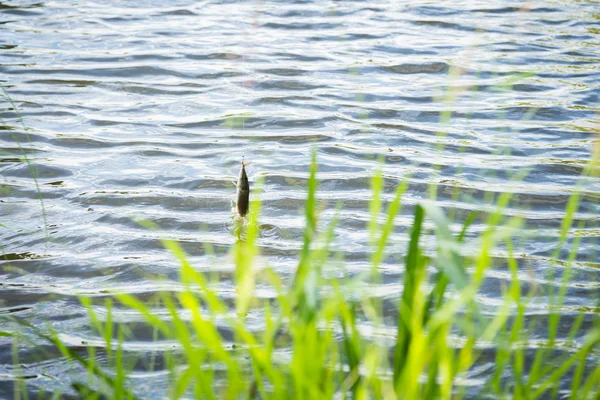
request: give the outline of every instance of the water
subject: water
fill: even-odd
[[[460,222],[473,209],[488,213],[501,192],[515,193],[506,214],[524,218],[524,236],[515,245],[522,280],[544,290],[559,284],[543,278],[550,268],[564,268],[552,261],[566,204],[578,181],[583,192],[582,204],[560,258],[565,261],[574,236],[582,239],[565,302],[559,337],[564,339],[576,312],[586,312],[583,328],[590,326],[600,292],[598,251],[600,180],[580,178],[595,141],[600,90],[600,17],[596,3],[567,1],[442,2],[206,2],[180,1],[47,2],[13,1],[0,3],[0,81],[17,105],[25,130],[6,99],[1,103],[0,160],[1,174],[0,241],[4,255],[0,272],[1,313],[28,319],[35,325],[55,328],[73,347],[101,342],[89,329],[87,315],[76,295],[103,297],[109,291],[149,296],[161,290],[178,290],[178,266],[158,241],[163,234],[182,243],[197,269],[222,273],[221,296],[232,299],[230,245],[235,241],[230,224],[234,184],[242,158],[253,161],[248,170],[252,185],[262,179],[261,251],[266,262],[285,277],[294,273],[304,222],[302,215],[311,149],[317,149],[324,224],[334,216],[336,202],[344,203],[334,249],[343,253],[350,274],[367,270],[369,257],[367,230],[370,176],[381,166],[385,179],[385,200],[389,202],[398,183],[407,178],[410,183],[388,257],[382,267],[385,282],[374,290],[393,305],[399,297],[402,271],[397,262],[404,253],[415,203],[431,196],[430,185],[437,185],[436,202]],[[79,371],[54,352],[43,353],[22,343],[19,371],[12,367],[11,340],[0,338],[0,396],[13,396],[13,379],[26,376],[29,389],[66,387]],[[500,248],[479,302],[493,316],[502,300],[502,290],[509,282],[505,251]],[[151,333],[140,332],[124,349],[136,356],[169,348],[170,343],[151,343]],[[165,371],[149,373],[141,369],[132,376],[141,394],[167,380]],[[492,371],[486,352],[467,383],[477,388]],[[42,209],[30,166],[22,159],[23,150],[33,162],[44,205]],[[134,219],[153,220],[164,232],[153,232],[139,226]],[[530,313],[547,315],[545,297],[541,296]],[[117,309],[115,319],[132,322],[133,315]],[[479,219],[469,235],[473,239],[484,227]],[[216,256],[207,255],[206,244],[212,245]]]

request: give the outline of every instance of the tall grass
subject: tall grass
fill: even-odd
[[[340,278],[332,275],[331,245],[336,227],[336,218],[326,227],[320,222],[316,157],[313,153],[308,184],[303,241],[295,274],[288,280],[261,262],[259,243],[260,202],[254,199],[248,218],[230,252],[235,264],[235,300],[228,304],[216,289],[220,278],[194,268],[179,243],[163,238],[163,245],[179,263],[181,289],[176,292],[161,292],[149,299],[122,293],[110,294],[103,299],[81,298],[89,313],[90,323],[102,343],[75,348],[54,330],[14,319],[27,331],[48,342],[87,374],[87,380],[74,383],[70,388],[84,398],[132,399],[143,396],[129,378],[136,363],[148,371],[160,369],[168,372],[168,398],[192,397],[214,399],[262,398],[445,399],[480,397],[534,399],[563,397],[566,393],[576,399],[592,399],[600,396],[600,325],[596,316],[593,324],[582,325],[583,312],[565,341],[557,342],[560,313],[569,281],[570,257],[556,292],[548,293],[550,319],[545,327],[545,340],[532,340],[535,321],[526,318],[534,293],[525,291],[517,273],[521,267],[514,255],[513,239],[522,222],[517,218],[506,220],[502,216],[511,194],[500,195],[495,212],[484,217],[474,212],[467,217],[461,229],[453,231],[444,211],[429,201],[416,205],[407,249],[402,249],[389,240],[395,229],[407,184],[400,184],[386,210],[382,202],[383,178],[378,172],[372,179],[373,197],[369,227],[373,266],[368,273]],[[483,312],[478,299],[493,261],[492,250],[501,244],[506,247],[512,280],[503,290],[502,302],[493,315]],[[138,360],[126,352],[127,340],[135,337],[129,322],[115,320],[116,309],[133,313],[156,342],[170,343],[174,346]],[[391,299],[364,291],[382,281],[379,267],[386,254],[405,254],[398,270],[403,272],[399,295]],[[467,257],[463,247],[469,228],[478,219],[486,227],[477,238],[479,253]],[[580,199],[575,194],[567,209],[560,241],[564,241]],[[427,252],[422,242],[425,231],[433,229],[436,235],[436,252]],[[474,385],[469,380],[476,365],[489,367],[488,377]],[[257,295],[258,285],[276,294],[270,297]],[[147,229],[158,229],[149,222],[141,222]],[[578,252],[575,240],[570,254]],[[25,334],[18,340],[31,340]],[[493,348],[492,358],[485,353]]]
[[[31,176],[34,182],[36,192],[40,203],[44,225],[44,234],[48,240],[48,235],[47,228],[48,224],[46,211],[43,197],[37,177],[38,177],[35,164],[28,156],[26,150],[11,131],[11,137],[18,147],[21,154],[19,156],[27,165]],[[0,84],[0,99],[4,97],[10,105],[12,110],[15,114],[23,130],[26,131],[27,129],[20,112],[17,106],[3,85]],[[0,118],[0,130],[12,130],[13,128],[8,125],[7,122]],[[0,193],[4,192],[9,194],[10,190],[0,186]],[[7,227],[0,223],[0,228],[5,228]],[[26,135],[28,141],[30,136]],[[12,155],[10,152],[6,155]],[[1,156],[3,152],[0,152]]]
[[[493,212],[483,215],[471,211],[460,228],[452,230],[454,215],[449,217],[431,201],[416,205],[405,250],[390,240],[397,227],[408,182],[398,184],[393,199],[384,210],[383,197],[384,178],[378,171],[371,180],[372,196],[368,226],[371,250],[371,268],[363,274],[341,277],[330,270],[341,267],[331,257],[337,217],[325,226],[320,220],[316,153],[313,153],[307,188],[303,240],[295,272],[290,279],[265,265],[260,256],[260,200],[254,200],[246,223],[236,226],[237,241],[229,252],[234,262],[235,301],[228,302],[219,293],[220,277],[195,268],[178,242],[164,238],[163,245],[179,263],[180,291],[160,292],[150,298],[114,292],[102,298],[81,297],[81,302],[88,311],[90,325],[100,342],[76,347],[52,328],[31,325],[25,320],[13,318],[14,331],[0,331],[0,336],[14,338],[12,354],[16,372],[19,368],[19,345],[24,342],[40,347],[40,338],[85,374],[87,378],[73,383],[70,390],[85,398],[131,399],[144,396],[131,380],[135,369],[168,372],[167,394],[171,398],[295,398],[328,399],[332,398],[439,399],[482,397],[528,399],[568,397],[591,400],[600,397],[600,321],[596,310],[592,323],[584,323],[587,311],[581,311],[571,326],[566,339],[559,340],[563,307],[580,239],[574,237],[560,277],[553,269],[545,279],[561,283],[550,287],[543,300],[548,306],[548,317],[543,324],[543,337],[539,336],[540,321],[528,317],[541,295],[518,277],[522,266],[515,254],[515,239],[523,222],[520,218],[505,218],[504,213],[511,200],[511,193],[500,194]],[[494,264],[493,250],[500,246],[506,249],[511,281],[502,291],[503,297],[494,314],[483,312],[479,299],[485,293],[483,287]],[[388,255],[403,254],[402,262],[396,266],[402,277],[398,294],[390,299],[364,289],[377,287],[384,281],[379,268]],[[171,343],[170,348],[152,351],[145,357],[128,354],[128,341],[136,338],[131,322],[116,318],[126,312],[144,330],[152,333],[154,343]],[[581,196],[576,190],[567,204],[553,259],[559,260],[559,251],[567,244]],[[468,230],[478,220],[485,228],[470,242],[478,245],[476,255],[464,248]],[[592,159],[584,171],[584,177],[598,172],[600,145],[595,147]],[[422,241],[428,231],[436,232],[435,252],[428,251]],[[19,143],[23,158],[29,167],[44,208],[33,164]],[[485,366],[489,372],[472,384],[474,368]],[[16,395],[28,397],[23,381],[16,381]],[[4,88],[0,87],[24,127],[16,106]],[[147,230],[159,230],[150,221],[140,221]],[[258,286],[274,296],[258,295]],[[235,126],[243,124],[243,119],[231,118]],[[430,198],[435,200],[435,187],[431,186]]]

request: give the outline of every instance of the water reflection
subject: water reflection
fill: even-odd
[[[572,236],[582,239],[564,306],[565,319],[597,302],[600,183],[597,178],[580,179],[594,145],[598,110],[596,13],[591,3],[571,2],[523,8],[521,3],[482,8],[469,2],[424,5],[420,2],[344,3],[196,3],[183,0],[172,5],[161,2],[87,2],[79,4],[0,3],[0,62],[3,84],[18,107],[27,129],[23,129],[8,98],[0,95],[0,224],[0,283],[4,291],[0,311],[49,325],[77,341],[98,339],[86,329],[86,313],[75,295],[113,291],[151,295],[162,290],[178,290],[178,266],[159,241],[164,235],[182,244],[195,267],[218,272],[224,298],[232,298],[232,244],[243,245],[251,227],[231,217],[240,159],[253,160],[251,183],[262,177],[261,214],[256,227],[263,261],[286,277],[295,271],[305,222],[302,216],[312,147],[318,152],[322,223],[327,224],[336,215],[334,204],[343,203],[333,250],[343,255],[348,272],[359,274],[369,262],[370,254],[366,225],[369,220],[370,178],[379,167],[384,178],[383,201],[389,203],[398,184],[408,178],[405,205],[390,239],[394,252],[381,266],[385,276],[381,291],[395,301],[403,271],[398,267],[415,203],[429,197],[455,218],[455,230],[474,209],[480,213],[471,235],[481,232],[501,193],[513,193],[506,215],[523,219],[523,235],[514,241],[524,282],[544,292],[557,284],[544,278],[549,268],[565,268],[566,250],[556,248],[565,208],[577,183],[582,191]],[[32,387],[59,387],[74,376],[57,354],[24,365]],[[506,249],[493,253],[495,269],[481,303],[493,315],[511,276],[506,273]],[[0,361],[11,359],[11,341],[0,337]],[[134,220],[153,220],[162,233],[148,231]],[[0,362],[0,376],[16,377],[8,362]],[[0,394],[13,396],[13,384],[0,384]],[[38,189],[23,154],[35,164]],[[126,351],[140,355],[139,343],[125,344]],[[117,309],[116,316],[125,320],[131,317]],[[491,373],[481,364],[481,376]],[[541,315],[549,305],[539,303]]]

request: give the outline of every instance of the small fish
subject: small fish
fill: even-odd
[[[236,200],[237,211],[240,217],[244,217],[247,213],[249,208],[249,195],[250,191],[248,178],[244,167],[250,165],[250,162],[246,163],[242,160],[242,166],[236,186],[237,186],[237,202]]]

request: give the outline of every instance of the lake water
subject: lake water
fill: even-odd
[[[20,111],[22,125],[4,96],[0,102],[0,226],[0,313],[27,319],[35,325],[53,327],[75,347],[99,341],[88,327],[88,316],[77,295],[106,296],[107,290],[144,296],[178,288],[178,265],[158,241],[162,234],[181,242],[197,269],[223,273],[222,297],[234,297],[228,248],[236,241],[231,230],[231,206],[241,159],[253,162],[248,168],[251,185],[262,179],[261,251],[265,261],[285,277],[294,273],[304,225],[302,214],[311,150],[317,151],[324,224],[334,216],[337,202],[344,203],[333,249],[341,253],[351,274],[368,270],[370,253],[366,224],[369,220],[370,178],[379,167],[385,176],[385,201],[391,200],[396,186],[405,179],[410,181],[387,260],[382,266],[384,281],[373,292],[393,302],[399,298],[402,269],[398,261],[404,253],[415,203],[431,197],[434,184],[436,203],[455,216],[457,230],[470,210],[489,212],[500,193],[515,193],[506,214],[524,218],[523,233],[515,243],[521,278],[544,292],[560,284],[544,278],[551,267],[561,273],[565,265],[553,261],[565,208],[577,184],[582,190],[581,205],[559,260],[566,260],[574,237],[581,239],[565,301],[559,338],[565,338],[576,313],[585,312],[582,331],[597,316],[600,293],[600,179],[580,177],[597,139],[600,86],[600,7],[594,1],[463,1],[293,2],[257,1],[106,1],[9,1],[0,3],[0,81]],[[13,396],[14,378],[26,376],[30,390],[65,388],[72,379],[86,379],[54,351],[42,356],[37,349],[22,343],[18,371],[12,367],[11,340],[0,337],[0,397]],[[505,266],[506,252],[499,248],[494,254],[497,259],[479,301],[489,314],[496,312],[511,275]],[[135,355],[168,348],[168,343],[151,343],[151,332],[137,332],[139,339],[126,342],[125,349]],[[138,371],[132,376],[140,393],[159,388],[168,375]],[[472,386],[481,385],[491,372],[490,358],[484,356],[470,377]],[[549,307],[541,294],[530,314],[545,316]],[[134,218],[154,221],[164,232],[151,232],[135,223]],[[22,157],[23,151],[33,163],[43,200],[43,210],[30,167]],[[471,227],[470,239],[485,228],[481,218]],[[116,320],[130,321],[134,314],[116,309]],[[206,244],[211,244],[216,256],[207,255]],[[0,330],[8,330],[6,321],[0,319]]]

